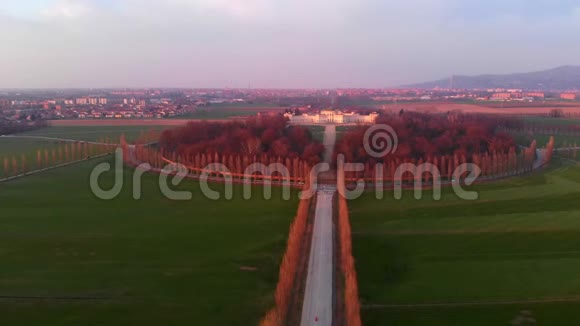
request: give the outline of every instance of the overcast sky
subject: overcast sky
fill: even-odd
[[[238,0],[0,0],[0,88],[34,87],[259,87],[329,87],[384,87],[443,78],[452,74],[523,72],[580,63],[580,3],[573,0]]]

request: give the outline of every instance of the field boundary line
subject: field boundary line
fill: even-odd
[[[507,305],[533,304],[552,303],[580,302],[580,296],[575,296],[571,297],[553,298],[549,297],[545,298],[529,299],[516,300],[496,301],[466,302],[444,303],[432,303],[410,304],[370,304],[362,305],[361,308],[367,310],[378,309],[401,308],[421,308],[444,307],[457,307],[480,306]]]
[[[111,155],[115,153],[106,153],[108,154],[103,154],[96,156],[62,164],[37,170],[32,171],[24,173],[19,175],[8,177],[9,178],[0,179],[0,183],[3,183],[18,179],[32,175],[64,167],[83,162],[89,161],[95,159],[102,158]]]
[[[388,230],[380,231],[360,231],[352,232],[353,235],[362,236],[389,235],[400,235],[404,236],[409,235],[409,236],[420,235],[456,235],[479,234],[501,234],[524,233],[547,233],[551,232],[574,231],[578,232],[578,229],[560,228],[552,228],[554,229],[547,228],[525,229],[507,229],[476,230],[459,230],[423,231],[410,230],[392,231]]]
[[[121,144],[112,144],[94,141],[89,141],[61,138],[52,137],[40,136],[21,136],[9,135],[5,135],[0,137],[0,139],[31,139],[52,141],[69,142],[82,143],[98,145],[118,146]]]
[[[36,296],[32,295],[28,296],[20,295],[0,295],[0,301],[5,300],[37,300],[60,301],[88,301],[107,300],[111,300],[117,298],[114,296],[65,296]]]

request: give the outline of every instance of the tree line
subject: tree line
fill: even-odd
[[[211,155],[215,153],[222,155],[244,155],[248,156],[263,155],[292,159],[298,158],[312,165],[321,161],[324,147],[321,143],[313,139],[312,134],[307,128],[289,125],[287,120],[282,116],[264,116],[260,117],[252,117],[245,121],[235,121],[223,123],[217,122],[190,122],[186,126],[172,130],[165,130],[160,137],[160,146],[164,152],[175,152],[178,156],[193,157],[199,154]]]

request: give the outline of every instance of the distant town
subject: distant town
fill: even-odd
[[[28,124],[40,121],[82,119],[145,119],[200,118],[213,107],[255,107],[258,112],[260,107],[296,109],[324,109],[330,107],[341,109],[354,109],[375,108],[379,105],[384,104],[411,102],[447,101],[480,103],[484,102],[504,104],[509,103],[547,103],[572,102],[579,99],[580,92],[555,92],[531,91],[520,89],[497,89],[475,90],[441,89],[426,90],[416,89],[338,89],[328,90],[306,89],[297,90],[267,89],[132,89],[123,90],[112,89],[108,90],[8,90],[0,91],[0,127]],[[294,117],[295,120],[316,121],[319,116]],[[348,120],[357,121],[358,116],[345,116]]]

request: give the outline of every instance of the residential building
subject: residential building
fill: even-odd
[[[291,123],[298,124],[367,124],[374,123],[379,115],[375,112],[371,113],[367,115],[350,112],[343,112],[329,109],[325,109],[316,114],[305,113],[305,114],[296,115],[292,113],[286,113],[284,116],[288,118]]]
[[[560,93],[560,98],[564,100],[572,100],[572,101],[576,100],[577,96],[575,93],[562,93],[561,95]]]

